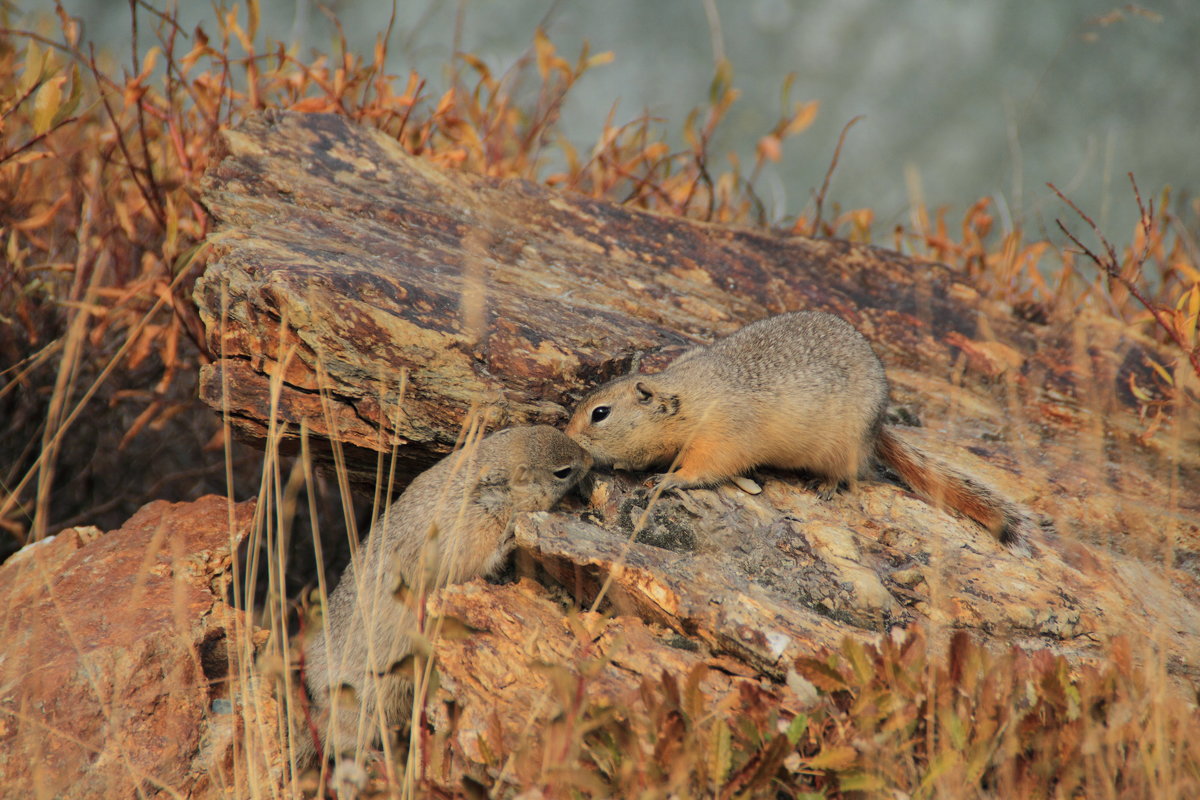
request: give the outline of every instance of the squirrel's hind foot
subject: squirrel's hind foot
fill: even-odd
[[[832,501],[839,492],[843,482],[837,479],[821,478],[810,480],[808,485],[823,501]]]

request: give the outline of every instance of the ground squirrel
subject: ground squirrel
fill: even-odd
[[[818,478],[820,495],[828,500],[843,481],[853,488],[876,458],[893,468],[912,489],[935,504],[960,511],[992,532],[1003,544],[1016,544],[1024,516],[1012,505],[991,490],[900,441],[882,424],[889,393],[884,367],[864,336],[842,318],[824,312],[793,312],[758,320],[710,346],[689,350],[658,374],[625,376],[596,388],[576,409],[565,431],[591,453],[596,462],[630,470],[670,464],[678,456],[678,469],[663,478],[664,489],[713,486],[759,466],[804,470]]]
[[[405,585],[415,598],[432,589],[490,573],[500,565],[512,546],[511,523],[515,512],[550,510],[592,466],[588,453],[556,428],[543,425],[502,430],[446,457],[414,479],[392,506],[377,520],[359,554],[328,598],[325,630],[315,630],[304,648],[306,680],[324,750],[338,756],[350,756],[378,737],[381,717],[388,725],[404,724],[411,709],[411,681],[392,670],[410,651],[410,633],[417,629],[413,609],[396,598],[400,587]],[[300,763],[310,762],[316,751],[309,730],[302,730],[296,744]]]

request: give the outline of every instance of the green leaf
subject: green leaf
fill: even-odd
[[[791,745],[795,746],[807,730],[809,719],[806,714],[798,714],[789,724],[786,733],[787,739]]]
[[[69,117],[74,113],[78,106],[82,90],[82,84],[80,78],[78,64],[73,64],[71,74],[71,90],[67,100],[60,105],[59,109],[51,123],[52,127],[60,123]]]
[[[65,74],[48,79],[39,89],[34,98],[32,124],[35,135],[43,135],[51,129],[54,119],[60,108],[62,99],[62,86],[66,79]]]
[[[857,791],[876,792],[882,791],[887,785],[882,776],[872,773],[856,771],[839,774],[838,779],[839,789],[843,792]]]
[[[732,66],[728,59],[722,59],[717,65],[709,90],[710,104],[717,105],[720,101],[728,92],[731,86],[733,73]]]
[[[35,40],[31,37],[28,41],[24,60],[23,69],[14,100],[23,98],[29,92],[42,80],[43,74],[49,55],[48,51],[44,52],[39,48]]]

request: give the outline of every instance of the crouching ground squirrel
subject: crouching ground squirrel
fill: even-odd
[[[306,680],[324,750],[338,756],[351,756],[364,744],[377,740],[381,725],[403,725],[411,710],[411,681],[392,669],[411,651],[410,635],[417,629],[414,610],[396,598],[402,585],[416,597],[434,588],[492,573],[501,563],[512,547],[511,523],[516,512],[550,510],[581,478],[593,463],[587,452],[557,429],[543,425],[504,429],[446,457],[414,479],[392,506],[376,521],[358,557],[329,596],[326,613],[327,629],[315,631],[304,648]],[[302,764],[316,755],[311,735],[304,729],[295,744]]]
[[[638,470],[678,462],[678,469],[662,478],[664,489],[713,486],[759,466],[802,470],[817,476],[820,496],[829,499],[843,481],[852,489],[877,458],[895,470],[912,489],[934,504],[959,511],[982,525],[1006,545],[1018,542],[1026,519],[1018,509],[988,488],[901,442],[882,424],[889,391],[883,365],[864,336],[842,318],[823,312],[794,312],[759,320],[708,346],[687,351],[659,374],[622,377],[596,388],[576,409],[565,431],[589,451],[597,463]]]

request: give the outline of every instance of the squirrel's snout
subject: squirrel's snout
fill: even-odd
[[[577,413],[571,417],[564,431],[567,436],[574,438],[582,431],[583,425],[583,416]]]

